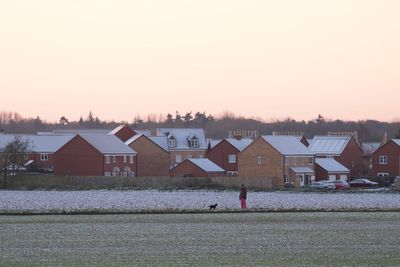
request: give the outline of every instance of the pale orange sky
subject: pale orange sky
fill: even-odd
[[[291,0],[260,1],[214,0],[157,0],[71,0],[65,1],[47,0],[0,0],[0,110],[16,111],[25,117],[39,117],[53,122],[63,116],[74,120],[86,116],[90,110],[101,119],[131,121],[135,115],[160,114],[193,111],[203,111],[216,115],[228,110],[244,116],[271,119],[291,118],[309,120],[320,114],[333,119],[376,119],[389,121],[399,119],[400,77],[400,1],[394,0]]]

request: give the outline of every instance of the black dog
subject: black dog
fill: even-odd
[[[217,206],[217,204],[213,204],[215,205],[209,205],[210,210],[214,209],[215,210]]]

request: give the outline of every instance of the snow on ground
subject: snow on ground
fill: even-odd
[[[205,209],[211,204],[218,203],[217,209],[234,209],[240,207],[238,192],[230,191],[212,191],[200,190],[164,191],[150,190],[128,191],[105,190],[91,191],[14,191],[0,190],[0,210],[34,210],[67,209],[81,210],[86,209],[128,209],[132,210],[153,209]],[[287,209],[329,209],[352,208],[400,208],[400,194],[394,193],[332,193],[268,192],[248,192],[248,208]]]

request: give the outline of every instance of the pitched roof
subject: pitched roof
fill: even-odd
[[[398,145],[400,146],[400,139],[392,139],[393,141],[394,142]]]
[[[326,155],[340,155],[343,151],[351,139],[351,137],[349,136],[315,136],[311,142],[309,146],[310,151],[314,152],[315,154]]]
[[[238,150],[241,151],[243,150],[249,145],[253,142],[253,140],[249,138],[244,138],[239,140],[234,138],[226,138],[224,139],[228,142]]]
[[[61,147],[74,137],[71,135],[26,135],[0,134],[0,151],[9,143],[15,140],[16,137],[20,137],[22,142],[28,141],[28,150],[32,152],[54,153]]]
[[[159,146],[166,151],[169,152],[168,142],[167,137],[163,136],[147,136],[148,138]]]
[[[208,159],[204,158],[193,158],[191,159],[187,159],[197,166],[203,170],[207,172],[224,172],[226,171]]]
[[[324,169],[329,172],[349,172],[351,171],[335,160],[331,158],[316,158],[315,161],[315,163]]]
[[[80,136],[84,139],[90,144],[97,149],[100,153],[105,154],[136,154],[136,152],[119,139],[119,138],[114,135],[104,134],[82,134],[78,136]]]
[[[71,135],[82,134],[108,134],[113,130],[107,129],[57,129],[59,130],[54,130],[50,133],[57,134],[67,134]]]
[[[199,149],[206,150],[207,148],[207,144],[205,136],[204,129],[198,128],[158,128],[157,131],[157,136],[167,136],[168,138],[173,137],[175,138],[177,142],[177,146],[173,148],[169,148],[172,149],[178,149],[176,150],[183,149],[181,150],[188,149],[192,150],[195,149]],[[199,142],[199,147],[195,148],[189,146],[189,140],[194,137],[198,138]]]
[[[110,130],[109,134],[115,134],[119,132],[119,131],[125,127],[129,127],[126,125],[121,125],[115,128],[111,131]]]
[[[369,156],[373,154],[373,152],[374,152],[380,147],[380,143],[378,142],[364,142],[363,144],[362,142],[362,147],[363,155],[365,156]]]
[[[210,148],[213,148],[217,145],[223,140],[221,139],[207,139],[207,143],[209,144]]]
[[[314,155],[310,150],[299,141],[297,137],[291,136],[279,136],[265,135],[261,137],[263,138],[263,139],[277,150],[283,155]]]

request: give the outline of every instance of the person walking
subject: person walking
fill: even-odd
[[[241,203],[241,207],[242,209],[246,209],[247,207],[246,201],[247,197],[247,192],[245,187],[243,183],[241,186],[239,197]]]

